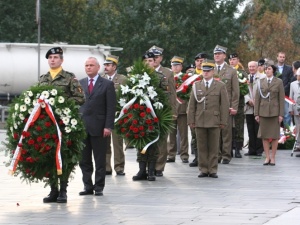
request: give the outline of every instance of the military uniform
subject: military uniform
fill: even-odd
[[[229,103],[225,85],[223,82],[215,81],[212,76],[212,79],[199,81],[195,82],[192,90],[187,112],[188,124],[194,126],[197,139],[199,169],[201,173],[198,177],[210,176],[217,179],[218,158],[220,129],[221,125],[225,126],[228,121],[229,109]],[[211,61],[203,62],[203,70],[213,68],[215,62]]]

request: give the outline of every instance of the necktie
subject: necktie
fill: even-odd
[[[250,82],[252,85],[253,81],[253,76],[254,75],[250,74]]]
[[[270,85],[271,81],[271,79],[268,79],[268,87]]]
[[[206,82],[206,92],[208,89],[208,84],[210,83]]]
[[[93,89],[93,85],[94,87],[93,83],[93,79],[90,79],[90,82],[88,88],[90,95],[92,91]]]
[[[219,64],[218,69],[218,75],[220,71],[220,67],[221,67]]]

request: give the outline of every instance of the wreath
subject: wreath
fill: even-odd
[[[141,61],[136,61],[128,77],[126,84],[120,86],[117,92],[117,101],[118,99],[115,127],[116,132],[120,135],[127,141],[128,145],[133,145],[144,154],[150,145],[156,142],[163,136],[167,134],[173,126],[173,117],[172,110],[168,101],[167,95],[161,87],[160,89],[161,79],[166,79],[163,77],[161,78],[156,72]]]
[[[5,144],[6,150],[9,156],[9,160],[5,165],[10,167],[10,172],[16,176],[20,175],[20,178],[28,183],[42,181],[49,185],[52,182],[57,182],[58,178],[62,178],[67,179],[74,168],[78,164],[84,145],[82,141],[86,134],[83,123],[79,115],[79,106],[75,104],[74,100],[65,98],[62,90],[52,86],[34,86],[22,93],[19,97],[14,100],[9,109],[9,115],[7,121],[7,136]]]

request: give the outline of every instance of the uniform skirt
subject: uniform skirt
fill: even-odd
[[[280,125],[278,121],[278,116],[274,117],[259,117],[259,125],[258,138],[267,139],[271,138],[272,139],[279,139],[280,137]]]

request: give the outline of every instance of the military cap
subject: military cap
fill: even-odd
[[[188,64],[190,65],[186,66],[185,71],[187,71],[189,69],[194,69],[195,67],[195,65],[193,64]]]
[[[106,58],[106,61],[105,59],[104,64],[112,64],[113,63],[118,64],[118,61],[119,57],[117,56],[112,55],[108,55]]]
[[[153,52],[151,52],[147,51],[143,56],[142,58],[143,60],[149,58],[155,58],[155,56]]]
[[[155,46],[153,46],[147,51],[150,52],[155,53],[153,54],[157,56],[161,55],[162,55],[162,54],[164,50],[164,49],[161,48],[154,45]]]
[[[50,49],[47,51],[45,58],[46,57],[47,60],[49,56],[49,55],[54,54],[58,54],[63,55],[63,51],[61,47],[54,47]]]
[[[214,48],[214,54],[217,53],[221,52],[222,53],[226,54],[227,48],[219,45],[215,45],[217,46]]]
[[[209,70],[213,70],[215,66],[215,61],[213,60],[206,60],[202,63],[201,68],[204,72],[205,71]]]
[[[203,59],[207,58],[207,54],[205,53],[199,53],[195,56],[195,60],[203,58],[205,58]]]
[[[238,54],[237,53],[233,53],[229,55],[229,59],[236,58],[238,58]]]
[[[171,65],[178,65],[183,64],[184,58],[178,56],[174,56],[171,60]]]
[[[260,59],[259,61],[258,59],[258,66],[263,66],[265,64],[265,60],[264,59]]]

